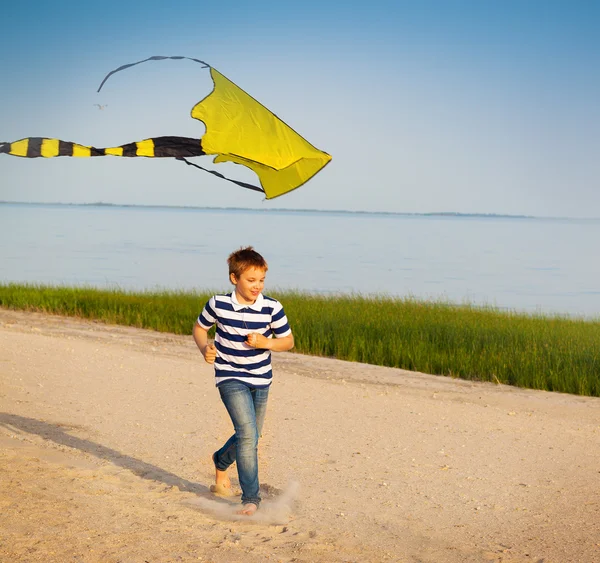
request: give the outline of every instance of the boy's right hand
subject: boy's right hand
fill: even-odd
[[[207,363],[212,364],[214,363],[216,358],[217,352],[215,347],[214,344],[208,344],[204,349],[203,354],[204,358]]]

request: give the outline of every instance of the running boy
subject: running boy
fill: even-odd
[[[257,446],[265,415],[269,389],[272,378],[270,351],[287,351],[294,347],[294,339],[282,306],[278,301],[262,294],[268,266],[264,258],[250,246],[234,252],[228,257],[229,277],[235,288],[230,294],[212,296],[199,316],[193,330],[193,337],[206,362],[215,365],[216,384],[234,427],[234,433],[220,449],[213,454],[216,476],[215,490],[231,492],[231,484],[226,472],[229,467],[235,460],[242,493],[242,508],[239,514],[250,515],[255,513],[260,503]],[[208,343],[208,330],[217,323],[214,345]]]

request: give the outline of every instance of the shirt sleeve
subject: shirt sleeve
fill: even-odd
[[[202,311],[198,317],[197,321],[200,326],[206,330],[208,330],[214,325],[217,320],[217,316],[215,312],[215,298],[213,295],[205,305]]]
[[[284,337],[290,335],[292,332],[290,327],[282,305],[278,300],[273,308],[271,323],[271,327],[275,336],[278,338]]]

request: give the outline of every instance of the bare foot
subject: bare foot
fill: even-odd
[[[215,469],[215,483],[217,487],[222,488],[231,489],[231,483],[228,475],[226,471],[222,471],[216,468]]]
[[[224,496],[235,496],[235,493],[232,489],[230,480],[228,475],[226,471],[222,471],[216,468],[215,464],[215,484],[210,487],[211,492]],[[215,462],[213,454],[213,464]]]
[[[258,510],[258,506],[256,504],[252,503],[247,503],[245,504],[244,504],[242,509],[236,512],[238,514],[248,516],[252,516]]]

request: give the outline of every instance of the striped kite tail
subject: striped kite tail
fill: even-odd
[[[74,157],[117,156],[128,157],[154,157],[158,158],[171,157],[177,158],[199,156],[204,155],[200,139],[170,136],[147,139],[111,148],[98,148],[91,146],[86,146],[71,142],[54,139],[35,137],[26,138],[11,143],[7,142],[0,142],[0,153],[27,158],[67,156]]]

